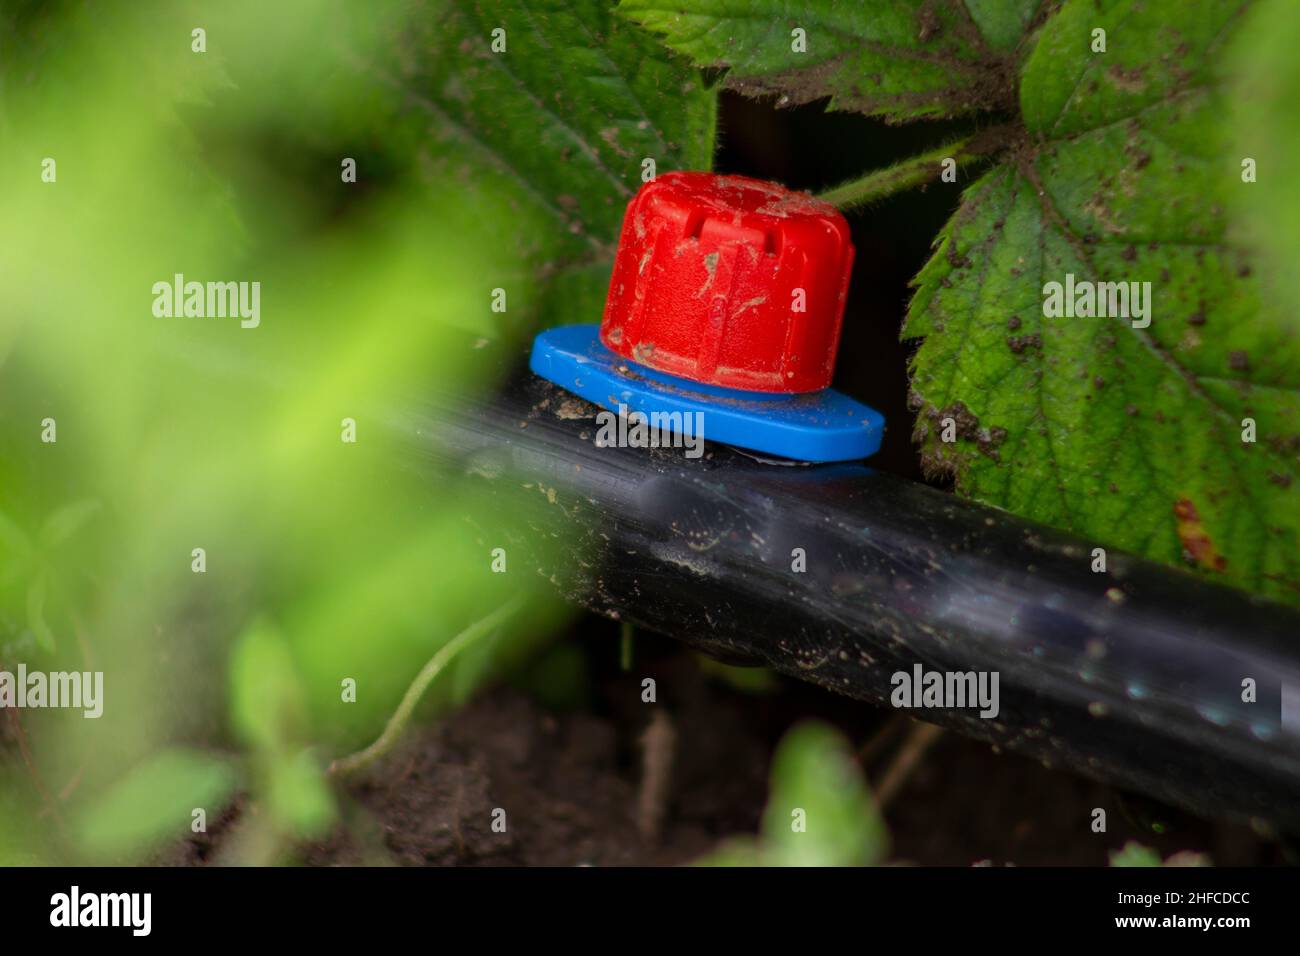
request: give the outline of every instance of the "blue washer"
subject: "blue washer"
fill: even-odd
[[[599,325],[587,324],[552,328],[536,336],[529,367],[540,376],[589,401],[617,413],[621,404],[633,413],[703,413],[703,438],[800,461],[819,462],[857,460],[878,451],[884,430],[884,417],[872,408],[831,389],[813,393],[786,395],[740,390],[705,385],[655,371],[613,354],[599,340]]]

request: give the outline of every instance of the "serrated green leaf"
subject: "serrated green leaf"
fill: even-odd
[[[653,160],[656,174],[675,169],[706,169],[711,167],[716,119],[716,94],[705,87],[702,74],[683,59],[674,56],[634,24],[616,17],[607,0],[452,0],[434,5],[391,39],[394,61],[369,64],[367,72],[403,91],[415,122],[414,131],[426,174],[454,182],[466,178],[501,190],[514,212],[502,240],[520,249],[546,282],[529,311],[551,322],[599,321],[591,305],[602,301],[625,204],[642,184],[645,160]],[[494,39],[505,49],[494,53]]]
[[[777,0],[621,0],[620,11],[663,36],[668,45],[704,65],[729,68],[725,85],[747,95],[779,95],[782,106],[830,97],[830,109],[861,112],[894,120],[956,116],[991,107],[1008,92],[1017,47],[1044,0],[885,0],[868,4],[843,0],[813,0],[796,6]]]
[[[193,809],[203,809],[211,821],[235,788],[236,775],[229,763],[204,753],[182,749],[169,749],[158,753],[128,772],[104,793],[97,795],[77,822],[76,830],[81,846],[93,856],[111,856],[142,851],[161,838],[175,835],[191,822]]]
[[[1176,0],[1069,0],[1044,28],[1024,68],[1020,97],[1027,131],[1007,161],[970,187],[918,280],[904,335],[925,338],[912,363],[918,439],[930,471],[952,473],[961,492],[1116,547],[1219,574],[1231,583],[1294,602],[1300,601],[1300,511],[1295,502],[1300,435],[1300,344],[1294,324],[1265,306],[1248,255],[1233,243],[1225,216],[1232,189],[1242,189],[1239,159],[1221,120],[1229,111],[1218,64],[1244,5]],[[1150,326],[1137,329],[1129,318],[1045,317],[1045,285],[1068,277],[1095,282],[1151,282]],[[1093,54],[1090,39],[1095,28],[1106,29],[1107,52]],[[1245,419],[1254,420],[1258,441],[1243,442]],[[952,420],[957,441],[944,442],[944,420]]]

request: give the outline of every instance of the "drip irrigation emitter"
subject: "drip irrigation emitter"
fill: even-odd
[[[673,171],[648,182],[630,201],[623,224],[602,323],[550,328],[535,339],[530,366],[537,374],[597,405],[680,432],[699,421],[707,438],[770,455],[811,462],[864,459],[879,449],[885,420],[877,411],[830,388],[854,253],[847,222],[835,207],[802,193],[748,177]]]

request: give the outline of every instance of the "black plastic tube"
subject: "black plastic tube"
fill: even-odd
[[[973,708],[914,710],[914,715],[995,745],[1210,816],[1261,821],[1300,834],[1300,728],[1281,717],[1284,686],[1300,692],[1300,614],[1184,572],[1109,550],[1106,573],[1092,571],[1092,543],[861,465],[802,466],[758,461],[736,450],[710,444],[705,458],[688,460],[681,450],[596,447],[594,408],[525,373],[501,394],[465,405],[441,403],[392,423],[424,468],[435,462],[481,476],[504,495],[519,496],[522,483],[545,489],[527,526],[518,528],[511,545],[526,550],[547,535],[568,535],[567,557],[556,559],[537,548],[538,569],[572,601],[676,638],[726,659],[745,659],[868,702],[889,706],[896,671],[995,671],[999,678],[999,713],[986,719]],[[1243,680],[1257,683],[1255,703],[1243,701]],[[806,571],[792,571],[796,547],[806,554]]]

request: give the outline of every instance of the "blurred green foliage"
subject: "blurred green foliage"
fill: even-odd
[[[168,748],[158,752],[125,774],[84,809],[75,828],[75,838],[89,858],[119,858],[184,831],[193,821],[193,808],[218,808],[229,798],[237,783],[236,773],[230,762],[200,751],[180,748]]]
[[[1158,852],[1135,841],[1129,841],[1119,850],[1112,850],[1109,855],[1109,865],[1113,867],[1192,867],[1211,866],[1212,862],[1207,855],[1191,851],[1180,851],[1163,860]]]
[[[30,709],[0,729],[0,861],[134,860],[185,829],[196,806],[212,821],[237,788],[265,807],[235,853],[245,863],[284,860],[293,841],[321,835],[336,818],[324,762],[374,738],[422,663],[447,640],[515,595],[527,595],[530,614],[461,654],[420,711],[445,710],[523,659],[550,634],[561,613],[523,564],[492,575],[489,556],[516,514],[452,475],[435,480],[394,464],[390,414],[433,388],[444,393],[489,386],[539,322],[581,317],[561,275],[606,269],[622,198],[637,188],[645,143],[674,142],[659,162],[708,164],[714,104],[697,77],[595,3],[558,5],[538,30],[551,48],[527,53],[522,8],[507,4],[231,0],[222,4],[9,2],[0,9],[0,540],[0,667],[105,671],[105,713],[98,721]],[[261,282],[261,325],[245,330],[236,319],[153,316],[153,283],[187,280]],[[515,57],[492,64],[487,24],[499,16],[519,27]],[[660,100],[652,123],[636,99],[662,85],[685,97],[692,83],[694,100]],[[564,46],[600,70],[556,70]],[[559,176],[578,204],[555,220]],[[357,160],[357,183],[342,181],[343,158]],[[343,418],[356,420],[356,443],[341,441]],[[506,290],[507,312],[490,310],[494,288]],[[44,419],[56,420],[57,442],[41,442]],[[206,571],[192,571],[193,548],[205,549]],[[194,28],[206,30],[206,52],[192,49]],[[44,159],[56,160],[56,181],[42,181]],[[581,30],[615,33],[602,47]],[[356,681],[356,703],[344,700],[343,681]],[[584,82],[605,92],[584,100]],[[470,89],[497,97],[471,103]]]
[[[808,721],[792,728],[777,746],[770,773],[770,790],[759,837],[735,839],[698,863],[717,866],[862,866],[883,863],[888,857],[890,837],[847,740],[829,725]]]
[[[1238,237],[1252,249],[1261,265],[1261,290],[1275,308],[1295,319],[1296,302],[1300,302],[1300,272],[1295,267],[1295,253],[1300,247],[1300,184],[1290,165],[1300,151],[1300,127],[1295,106],[1300,93],[1300,62],[1294,54],[1300,39],[1300,17],[1292,0],[1264,0],[1255,4],[1234,39],[1227,55],[1234,68],[1233,106],[1227,117],[1232,140],[1239,145],[1241,154],[1256,161],[1256,182],[1236,194]]]
[[[1109,858],[1110,865],[1116,867],[1158,867],[1162,865],[1160,855],[1154,850],[1135,841],[1128,841],[1121,850],[1111,851]]]

